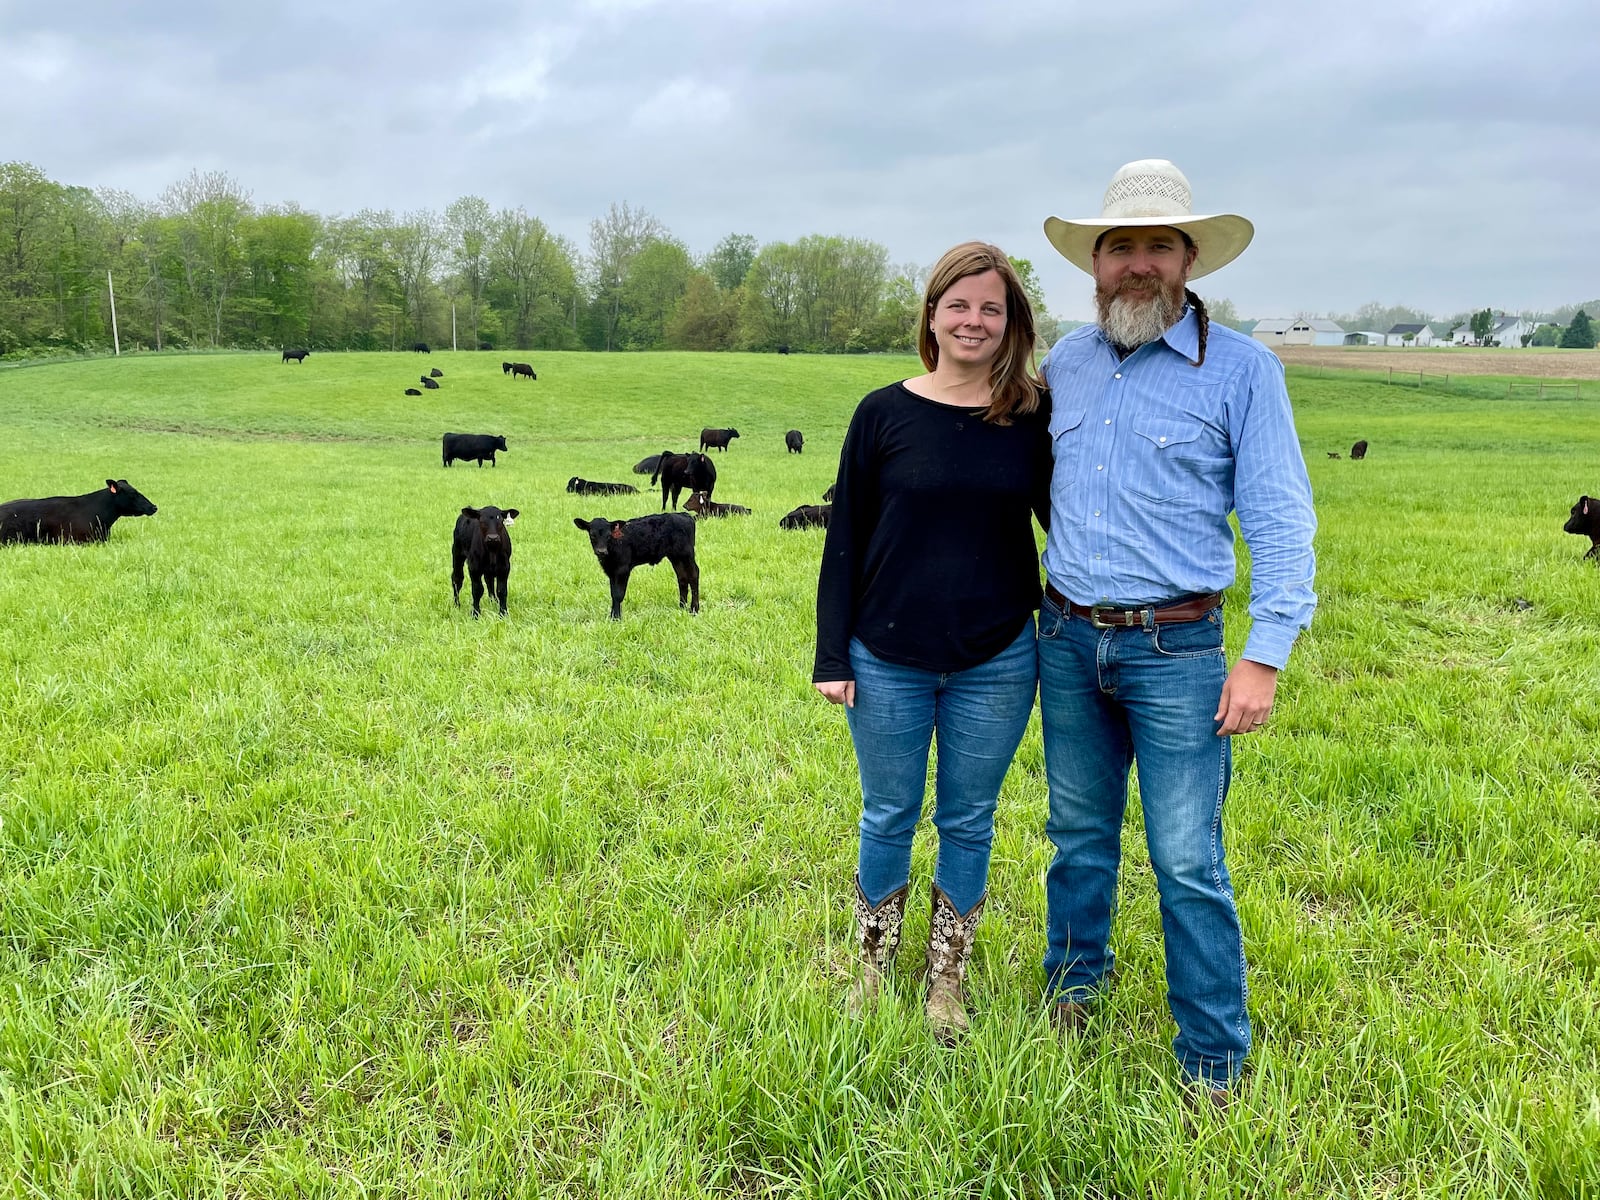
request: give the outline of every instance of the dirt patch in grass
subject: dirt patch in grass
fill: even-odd
[[[1456,348],[1446,349],[1418,349],[1371,347],[1293,347],[1272,347],[1286,365],[1327,367],[1366,371],[1423,371],[1431,374],[1515,376],[1554,379],[1600,380],[1600,351]]]

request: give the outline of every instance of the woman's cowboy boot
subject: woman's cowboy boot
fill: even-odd
[[[932,912],[927,952],[928,986],[926,1013],[930,1028],[940,1042],[948,1045],[967,1031],[969,1025],[964,1002],[963,981],[973,948],[976,930],[985,901],[982,897],[965,916],[958,913],[952,900],[935,884],[932,890]]]
[[[875,906],[871,905],[860,886],[858,873],[856,879],[855,914],[855,938],[858,955],[857,968],[847,1000],[847,1011],[852,1018],[861,1016],[877,997],[882,977],[898,946],[909,885],[904,885]]]

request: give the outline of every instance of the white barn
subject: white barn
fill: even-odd
[[[1295,322],[1289,319],[1272,318],[1259,320],[1251,331],[1251,337],[1269,346],[1284,345],[1284,336]]]
[[[1282,336],[1282,345],[1329,346],[1344,345],[1344,329],[1334,321],[1322,318],[1299,318],[1292,323]]]
[[[1385,333],[1370,331],[1356,331],[1345,334],[1343,344],[1349,346],[1381,346],[1385,344]]]

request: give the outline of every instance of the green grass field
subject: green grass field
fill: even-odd
[[[910,359],[717,355],[539,355],[537,384],[502,378],[497,355],[312,355],[301,368],[265,355],[130,358],[0,370],[0,499],[85,492],[124,476],[161,507],[156,517],[123,520],[102,547],[0,547],[0,1177],[5,1195],[35,1197],[1578,1196],[1600,1191],[1600,573],[1560,526],[1579,492],[1600,493],[1600,427],[1594,403],[1484,401],[1291,375],[1319,516],[1319,614],[1283,679],[1271,732],[1238,742],[1228,845],[1252,965],[1253,1069],[1231,1114],[1193,1123],[1178,1095],[1153,880],[1132,815],[1116,940],[1123,972],[1109,1011],[1082,1043],[1060,1046],[1041,1011],[1045,786],[1036,721],[1002,795],[990,900],[971,977],[974,1034],[954,1051],[937,1048],[921,1026],[919,975],[927,906],[914,904],[891,1001],[861,1025],[842,1017],[858,796],[845,722],[808,685],[820,532],[781,533],[776,519],[826,488],[854,401],[915,367]],[[755,508],[754,518],[701,524],[702,614],[681,613],[669,567],[635,572],[621,624],[607,621],[607,585],[572,518],[650,513],[660,497],[572,498],[568,476],[647,484],[628,469],[647,453],[691,447],[702,425],[736,425],[716,496]],[[519,507],[508,619],[473,620],[449,603],[449,531],[462,504]],[[443,430],[506,434],[498,468],[439,467]],[[430,365],[445,371],[442,391],[406,399],[401,390]],[[932,846],[920,833],[913,886],[925,898]],[[1245,634],[1243,571],[1229,645]],[[786,455],[782,432],[803,429],[806,454]],[[1325,458],[1369,439],[1365,463]]]

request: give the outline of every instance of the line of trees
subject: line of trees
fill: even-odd
[[[114,189],[93,190],[54,182],[29,163],[0,163],[0,355],[108,348],[114,339],[107,273],[114,284],[118,335],[124,348],[289,347],[365,350],[402,348],[416,341],[450,346],[453,333],[462,348],[638,350],[642,349],[863,351],[913,348],[923,275],[917,266],[890,264],[885,246],[859,238],[817,235],[761,245],[750,235],[730,234],[699,259],[651,214],[623,203],[591,222],[587,247],[578,246],[520,207],[495,210],[480,197],[462,196],[442,212],[371,210],[325,217],[292,205],[259,207],[239,183],[223,172],[192,172],[151,202]],[[1031,263],[1017,260],[1041,316],[1046,311]]]

